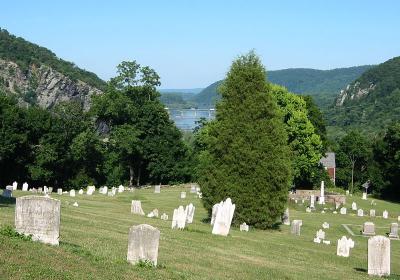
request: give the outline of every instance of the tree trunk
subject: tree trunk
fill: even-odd
[[[354,171],[355,161],[352,161],[352,168],[351,183],[351,193],[353,193],[354,187]]]
[[[140,185],[141,170],[140,166],[139,164],[137,179],[137,187],[141,186]]]
[[[129,187],[133,187],[134,173],[134,169],[132,165],[129,165],[130,177],[129,183]]]

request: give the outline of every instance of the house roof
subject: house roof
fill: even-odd
[[[325,154],[325,157],[322,157],[320,160],[320,162],[324,167],[329,168],[334,168],[336,167],[335,158],[335,153],[331,152],[329,152]]]

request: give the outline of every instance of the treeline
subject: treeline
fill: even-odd
[[[23,71],[28,71],[33,64],[39,67],[43,64],[48,66],[74,80],[80,80],[90,85],[102,90],[105,89],[106,83],[93,73],[79,68],[73,63],[60,59],[51,51],[45,48],[29,42],[21,38],[8,33],[8,31],[0,28],[0,59],[12,61],[18,64]]]
[[[50,186],[68,188],[80,188],[89,184],[100,185],[117,185],[122,184],[134,186],[150,183],[163,183],[161,184],[191,181],[191,170],[189,149],[183,141],[181,133],[170,120],[160,101],[155,87],[159,85],[159,76],[150,68],[141,66],[134,62],[120,64],[118,68],[119,76],[110,81],[106,93],[92,98],[92,106],[89,112],[84,112],[79,104],[72,102],[60,103],[49,111],[37,107],[21,108],[13,98],[0,93],[0,184],[3,186],[16,180],[20,182],[27,181],[33,186]]]

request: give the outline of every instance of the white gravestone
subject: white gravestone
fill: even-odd
[[[48,193],[50,193],[50,195],[53,191],[53,187],[48,187]]]
[[[375,217],[375,209],[370,209],[370,217]]]
[[[125,191],[125,189],[123,185],[119,185],[118,188],[118,193],[121,193]]]
[[[23,183],[22,187],[22,191],[28,191],[28,183],[26,182],[24,183]]]
[[[310,200],[310,208],[313,208],[311,209],[315,208],[315,196],[313,195],[311,195]]]
[[[163,213],[160,218],[162,219],[160,220],[168,220],[168,215],[165,213]]]
[[[74,202],[73,206],[76,207],[78,207],[79,206],[77,202]]]
[[[77,192],[81,195],[84,193],[83,189],[81,189]]]
[[[347,239],[346,236],[342,236],[342,238],[338,240],[337,245],[337,256],[348,257],[349,257],[350,253],[350,249],[354,248],[354,242],[351,238]]]
[[[190,193],[197,193],[196,187],[193,183],[191,186]]]
[[[131,205],[131,213],[141,215],[145,215],[144,211],[142,209],[141,205],[141,201],[137,200],[132,200]]]
[[[382,236],[375,236],[368,239],[368,274],[376,276],[390,276],[390,239],[386,237]]]
[[[321,229],[319,229],[316,233],[316,237],[323,240],[325,239],[325,232]]]
[[[349,190],[346,190],[346,195],[349,195]]]
[[[302,234],[301,233],[302,220],[293,220],[291,224],[291,234],[298,235]]]
[[[383,217],[384,219],[388,219],[388,211],[384,210],[386,211],[383,211]]]
[[[108,187],[107,186],[103,186],[102,191],[101,193],[105,195],[109,194],[108,193]]]
[[[186,220],[187,214],[183,207],[184,206],[179,206],[178,209],[174,209],[172,223],[172,229],[182,229],[182,231],[185,227]]]
[[[154,217],[158,218],[159,214],[158,209],[154,209],[154,210],[150,212],[147,216],[148,217],[153,218]]]
[[[32,240],[54,245],[59,245],[60,213],[60,201],[58,200],[41,196],[24,196],[16,199],[15,222],[16,231],[22,234],[28,235],[32,235]]]
[[[75,190],[70,190],[70,197],[75,197]]]
[[[367,193],[363,192],[362,197],[363,200],[367,200]]]
[[[160,233],[158,229],[146,224],[142,224],[137,226],[133,226],[129,229],[128,242],[128,246],[127,261],[132,264],[135,264],[141,261],[148,261],[152,262],[155,267],[157,264],[158,252]]]
[[[194,207],[192,203],[191,203],[187,206],[186,207],[185,212],[187,213],[186,222],[188,224],[192,224],[193,222],[194,215],[195,211],[195,205]]]
[[[391,223],[390,231],[389,236],[391,238],[397,238],[397,239],[399,238],[398,231],[398,223]]]
[[[249,227],[244,221],[244,223],[240,225],[240,231],[244,231],[248,232],[249,231]]]
[[[49,191],[47,186],[43,186],[43,190],[44,194],[48,194]]]
[[[357,212],[357,216],[362,217],[363,217],[364,213],[362,209],[358,209]]]
[[[343,207],[340,209],[340,214],[345,215],[347,214],[347,208]]]
[[[307,213],[311,213],[312,211],[310,207],[307,207],[306,210]]]
[[[286,209],[283,215],[282,219],[282,223],[285,225],[290,225],[289,209],[290,208],[286,208]]]
[[[322,224],[322,227],[325,229],[329,229],[330,227],[329,223],[325,222]]]
[[[93,194],[95,191],[95,186],[88,186],[87,189],[87,193],[86,191],[87,195],[93,195]]]
[[[234,213],[235,209],[235,204],[232,204],[231,198],[227,198],[224,202],[219,203],[218,209],[216,215],[212,231],[212,234],[227,236],[229,233],[230,228]]]
[[[63,191],[62,192],[62,188],[58,188],[57,190],[57,194],[60,195],[62,195]]]
[[[13,191],[17,190],[17,188],[18,184],[15,180],[12,185],[13,189]]]
[[[352,205],[352,209],[353,211],[357,211],[357,206],[356,202],[353,202]]]
[[[160,193],[161,189],[161,185],[155,185],[155,188],[154,193]]]
[[[319,204],[325,204],[324,188],[324,181],[321,181],[320,192]]]
[[[214,206],[213,204],[212,210],[211,225],[214,225],[215,220],[217,213],[217,212],[219,208],[219,204],[215,204]]]
[[[363,226],[363,229],[362,234],[367,236],[374,235],[375,235],[375,227],[374,223],[370,222],[365,222]]]
[[[186,192],[181,192],[180,197],[181,199],[185,199],[186,197]]]
[[[317,237],[316,236],[313,240],[314,243],[319,243],[317,244],[321,243],[321,239],[320,239]]]
[[[398,220],[400,223],[400,216],[398,216]]]

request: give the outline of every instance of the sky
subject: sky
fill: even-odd
[[[116,75],[116,65],[125,60],[135,60],[142,65],[149,65],[161,75],[162,89],[203,88],[216,81],[224,78],[232,62],[237,56],[253,50],[261,57],[267,71],[290,68],[304,68],[327,69],[381,63],[400,54],[400,0],[283,0],[277,1],[201,0],[187,0],[99,1],[89,0],[49,1],[45,0],[29,1],[3,1],[0,7],[0,27],[15,35],[52,50],[58,57],[73,62],[80,67],[97,74],[100,78],[107,80]]]

